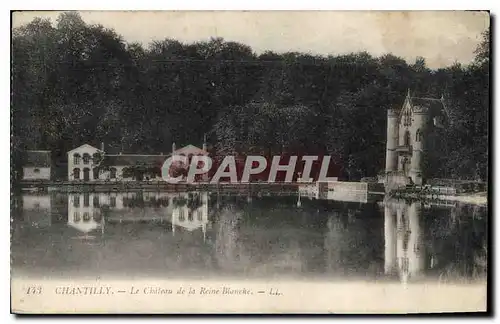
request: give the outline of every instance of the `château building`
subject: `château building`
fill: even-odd
[[[387,130],[386,153],[386,160],[384,176],[382,180],[386,186],[386,190],[410,184],[422,185],[427,177],[427,171],[425,167],[426,154],[429,148],[428,135],[433,132],[436,128],[442,128],[444,122],[448,116],[443,95],[440,99],[419,97],[412,96],[409,89],[407,95],[400,109],[389,109],[387,112]]]

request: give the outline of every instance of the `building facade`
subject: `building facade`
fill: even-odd
[[[98,165],[104,154],[103,150],[87,144],[84,144],[72,150],[67,153],[68,163],[67,162],[68,172],[68,181],[87,181],[98,180],[100,176]]]
[[[447,116],[446,109],[443,96],[439,99],[430,98],[414,97],[409,90],[401,109],[389,109],[387,112],[387,130],[385,174],[384,181],[386,185],[386,189],[411,184],[422,185],[426,178],[425,161],[428,146],[426,145],[427,135],[437,127],[443,127],[443,122]]]
[[[72,150],[67,153],[68,164],[67,171],[68,181],[75,181],[93,182],[98,181],[114,181],[155,180],[159,181],[163,180],[161,173],[162,166],[167,159],[172,156],[187,156],[189,163],[194,155],[207,155],[206,146],[206,142],[201,149],[191,144],[177,150],[174,142],[172,145],[172,153],[168,154],[109,154],[105,152],[103,143],[100,149],[87,144],[82,145]]]

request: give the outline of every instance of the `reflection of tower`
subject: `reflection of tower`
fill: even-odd
[[[232,267],[233,263],[236,259],[238,255],[238,238],[239,234],[238,229],[238,224],[242,216],[242,211],[238,209],[235,205],[231,204],[222,207],[217,222],[215,225],[216,229],[215,251],[219,266],[223,268]]]
[[[387,205],[384,208],[384,226],[385,248],[385,264],[384,268],[386,275],[394,270],[396,263],[396,214],[394,209]]]
[[[425,261],[425,252],[422,240],[421,219],[421,202],[416,202],[409,204],[397,201],[386,201],[384,208],[385,220],[384,225],[385,247],[385,270],[386,274],[392,273],[396,268],[402,282],[405,283],[413,276],[418,275],[424,271],[426,266]]]

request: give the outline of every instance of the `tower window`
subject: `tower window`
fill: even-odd
[[[409,131],[406,131],[404,137],[404,144],[405,146],[410,145],[410,135]]]
[[[411,126],[411,112],[407,110],[407,111],[404,112],[403,119],[403,125],[406,126]]]
[[[416,139],[415,137],[416,142],[421,142],[422,140],[422,133],[420,129],[419,128],[416,132]]]

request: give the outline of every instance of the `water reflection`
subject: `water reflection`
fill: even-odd
[[[82,194],[68,194],[68,225],[83,234],[76,237],[79,238],[93,238],[95,237],[88,234],[98,229],[103,235],[105,227],[105,221],[102,215],[99,201],[106,197],[97,193],[89,194],[91,193],[86,193]]]
[[[397,271],[402,282],[406,283],[410,277],[417,276],[421,274],[426,265],[426,254],[425,247],[423,243],[422,226],[422,202],[416,202],[406,203],[402,201],[386,201],[384,208],[384,226],[385,248],[385,263],[384,268],[386,275]]]
[[[38,227],[51,227],[51,210],[52,204],[50,195],[24,194],[22,197],[22,202],[23,214],[25,221],[31,224],[31,226]]]
[[[104,233],[105,223],[121,223],[156,222],[162,223],[167,222],[171,223],[172,234],[175,235],[176,228],[180,227],[188,231],[201,230],[205,237],[208,221],[208,193],[171,193],[149,192],[128,192],[124,193],[72,193],[68,195],[68,225],[85,234],[98,230]]]
[[[298,197],[231,197],[205,192],[166,193],[162,192],[129,192],[89,193],[41,195],[25,194],[21,195],[22,206],[14,217],[12,255],[14,271],[29,271],[37,273],[57,272],[68,275],[103,272],[137,275],[153,274],[162,276],[195,274],[203,276],[232,275],[251,277],[281,278],[287,276],[334,278],[396,278],[403,283],[432,278],[449,280],[477,278],[486,275],[487,243],[487,208],[469,205],[449,206],[434,206],[421,202],[408,202],[389,199],[377,202],[346,202],[331,200],[302,199],[297,205]]]

